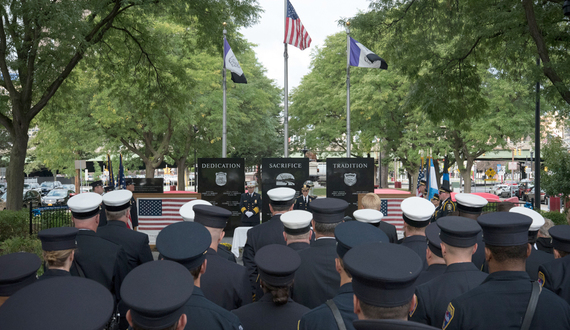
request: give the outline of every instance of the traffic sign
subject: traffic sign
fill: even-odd
[[[495,170],[492,168],[490,168],[485,172],[487,176],[491,178],[495,176],[496,174]]]

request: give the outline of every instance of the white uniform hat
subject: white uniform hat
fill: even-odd
[[[401,209],[403,213],[403,217],[405,222],[410,225],[414,227],[421,228],[426,226],[429,224],[433,214],[435,211],[435,206],[429,201],[423,198],[417,197],[410,197],[403,200],[401,204]]]
[[[287,202],[292,201],[295,196],[295,190],[291,188],[273,188],[268,191],[267,194],[272,204],[287,204]]]
[[[537,231],[545,224],[545,220],[543,216],[539,213],[531,209],[524,207],[514,207],[509,210],[509,212],[510,212],[522,214],[532,218],[532,223],[530,226],[529,231]]]
[[[111,212],[116,212],[121,211],[130,207],[131,205],[132,192],[128,190],[116,190],[105,194],[102,198],[104,204],[106,209]]]
[[[196,205],[207,205],[211,206],[212,204],[209,202],[204,200],[198,199],[197,199],[186,203],[180,208],[179,213],[182,217],[184,221],[194,221],[195,215],[193,208]]]
[[[372,209],[361,209],[353,212],[353,217],[358,221],[366,223],[370,223],[375,224],[380,222],[383,217],[383,215],[380,211]]]
[[[256,181],[250,181],[248,182],[247,183],[247,187],[253,187],[257,186],[257,185]]]
[[[102,201],[102,196],[96,193],[90,192],[86,192],[74,196],[69,199],[67,204],[72,213],[74,219],[79,220],[88,219],[93,217],[100,212],[100,205]]]
[[[281,215],[280,219],[284,226],[284,230],[287,234],[294,235],[298,235],[303,234],[309,231],[310,229],[311,220],[313,219],[312,213],[304,210],[293,210],[288,212]]]
[[[468,213],[473,214],[481,214],[482,210],[488,203],[486,199],[478,195],[467,193],[459,193],[454,196],[457,202],[457,207],[460,212]]]

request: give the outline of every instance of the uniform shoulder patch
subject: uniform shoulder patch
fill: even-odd
[[[410,311],[409,313],[409,317],[412,317],[416,310],[418,305],[418,300],[416,296],[416,299],[413,300],[413,307]]]
[[[453,209],[453,204],[449,203],[446,205],[446,209],[449,211],[452,211]]]
[[[541,271],[540,270],[538,274],[538,278],[537,280],[539,284],[540,284],[542,288],[543,287],[545,283],[545,276],[543,272]]]
[[[454,316],[454,310],[455,310],[452,304],[450,302],[449,304],[445,314],[444,321],[442,328],[444,330],[445,330],[453,318]]]

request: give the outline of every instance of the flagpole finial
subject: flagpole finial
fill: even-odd
[[[227,24],[228,23],[224,22],[221,24],[225,27]]]
[[[348,20],[346,23],[347,26],[350,26],[350,22]]]

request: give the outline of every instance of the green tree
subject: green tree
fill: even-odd
[[[543,165],[548,170],[541,175],[541,189],[542,187],[549,196],[558,196],[560,194],[566,198],[570,195],[570,182],[568,179],[570,176],[570,155],[563,141],[560,137],[551,137],[542,150],[542,156],[544,160]]]

